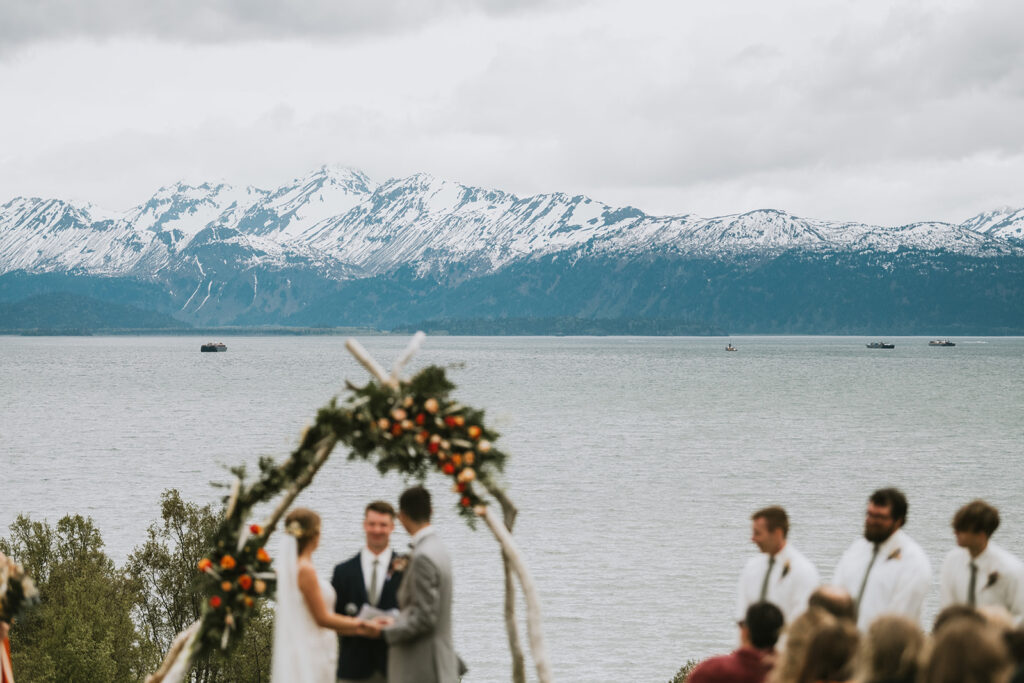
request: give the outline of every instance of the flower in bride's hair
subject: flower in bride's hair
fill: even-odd
[[[303,538],[303,529],[301,525],[297,520],[294,520],[288,524],[285,529],[286,533],[287,533],[297,538]]]

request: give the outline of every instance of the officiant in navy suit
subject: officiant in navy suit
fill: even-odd
[[[394,529],[395,511],[392,505],[383,501],[375,501],[366,506],[364,520],[366,545],[358,554],[335,567],[331,582],[337,594],[335,611],[341,615],[356,616],[365,602],[385,611],[397,608],[397,592],[407,558],[396,553],[390,548],[390,536]],[[387,683],[387,644],[383,639],[352,636],[340,636],[340,653],[338,667],[338,683]]]

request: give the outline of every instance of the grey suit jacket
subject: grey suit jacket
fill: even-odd
[[[459,679],[458,664],[452,641],[452,576],[450,559],[446,549],[436,533],[432,532],[419,539],[411,554],[409,563],[397,595],[400,614],[393,625],[384,630],[383,634],[388,644],[388,683],[457,683]]]

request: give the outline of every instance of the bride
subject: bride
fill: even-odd
[[[337,634],[379,637],[381,625],[334,613],[336,594],[329,581],[318,579],[311,557],[318,546],[320,538],[320,516],[311,510],[296,507],[288,515],[281,545],[277,555],[277,605],[275,617],[271,680],[276,683],[336,683],[338,644]]]

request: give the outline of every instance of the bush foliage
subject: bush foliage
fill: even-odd
[[[200,598],[194,589],[199,576],[195,565],[205,552],[223,511],[186,502],[175,489],[161,494],[161,517],[148,528],[146,540],[135,548],[121,568],[106,553],[100,532],[91,519],[76,515],[64,516],[53,526],[20,515],[11,525],[9,538],[0,538],[0,550],[20,560],[39,586],[42,602],[23,616],[11,629],[12,662],[18,683],[43,683],[73,681],[92,683],[141,681],[156,668],[176,634],[200,617]],[[244,682],[261,683],[268,682],[273,618],[264,606],[250,622],[246,640],[229,659],[215,655],[197,660],[191,678],[196,683]]]

